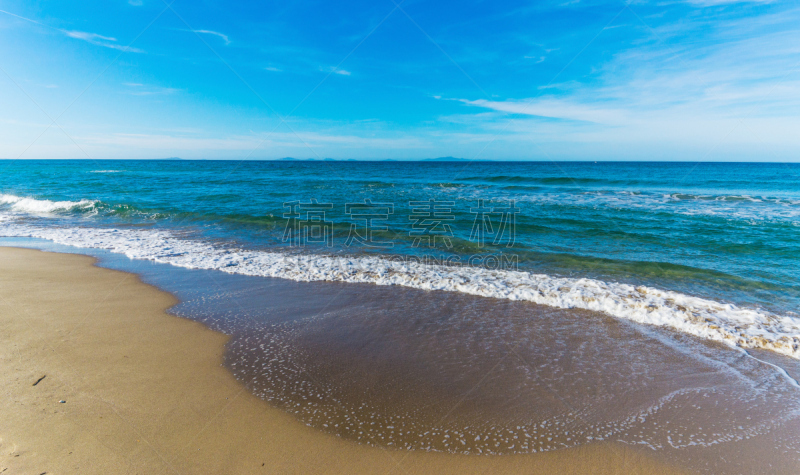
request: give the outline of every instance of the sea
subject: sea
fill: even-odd
[[[774,427],[790,427],[800,414],[800,184],[800,163],[370,161],[0,160],[0,243],[96,255],[105,265],[139,273],[145,280],[174,293],[182,302],[171,311],[231,335],[225,364],[254,393],[321,430],[371,445],[462,453],[529,453],[612,439],[657,449],[696,450],[766,434],[787,453],[798,454],[796,435],[775,435]],[[688,409],[709,398],[728,412],[699,416]]]

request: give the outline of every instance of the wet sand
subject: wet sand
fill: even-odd
[[[173,296],[141,282],[135,275],[96,267],[91,257],[0,247],[0,473],[367,473],[676,473],[673,469],[651,457],[652,451],[610,442],[592,443],[573,448],[542,453],[494,456],[462,455],[365,446],[306,426],[291,415],[252,395],[223,365],[227,337],[196,322],[168,315],[165,310],[177,303]]]
[[[232,336],[225,353],[225,364],[250,391],[315,428],[357,442],[384,448],[402,447],[462,454],[507,454],[556,453],[570,447],[591,446],[602,440],[639,448],[661,461],[689,470],[710,473],[796,473],[800,461],[799,361],[772,352],[744,352],[721,344],[651,326],[635,324],[592,311],[558,309],[522,301],[485,298],[450,292],[431,292],[394,286],[295,281],[181,270],[165,265],[154,273],[141,267],[137,271],[180,296],[182,303],[169,310]]]

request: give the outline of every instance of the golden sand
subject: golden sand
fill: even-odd
[[[221,364],[227,337],[200,324],[165,314],[165,310],[177,302],[171,295],[141,282],[135,275],[96,267],[90,257],[0,247],[0,474],[217,473],[373,473],[390,474],[445,473],[675,473],[643,452],[616,444],[592,444],[575,449],[528,455],[498,456],[473,456],[389,450],[359,445],[312,429],[250,394]]]

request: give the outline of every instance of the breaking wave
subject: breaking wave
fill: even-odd
[[[426,290],[450,291],[486,297],[525,301],[560,308],[576,308],[602,312],[611,316],[640,323],[668,327],[681,332],[736,347],[765,349],[800,359],[800,318],[775,314],[660,289],[584,278],[566,278],[520,271],[434,265],[408,261],[402,258],[360,256],[344,257],[314,254],[294,255],[276,252],[223,248],[200,240],[182,239],[167,231],[71,227],[46,227],[0,220],[0,236],[40,238],[71,246],[104,249],[136,259],[143,259],[188,268],[216,270],[234,274],[282,278],[297,281],[326,281],[396,285]],[[78,206],[91,206],[93,202],[57,202],[30,200],[36,209],[68,209]],[[26,200],[11,201],[12,207]],[[8,200],[3,194],[0,200]]]
[[[59,201],[43,200],[6,194],[0,195],[0,205],[7,205],[11,211],[19,213],[27,213],[37,215],[43,215],[50,214],[62,211],[69,211],[75,209],[87,210],[94,208],[98,201],[87,200],[73,201]]]

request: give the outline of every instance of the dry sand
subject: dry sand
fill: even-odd
[[[176,303],[173,296],[141,282],[135,275],[96,267],[90,257],[0,247],[0,474],[125,473],[383,473],[675,473],[643,452],[613,444],[591,444],[580,448],[532,455],[496,456],[462,456],[438,453],[397,451],[361,446],[312,429],[250,394],[221,364],[227,337],[197,323],[165,314],[165,310]]]

